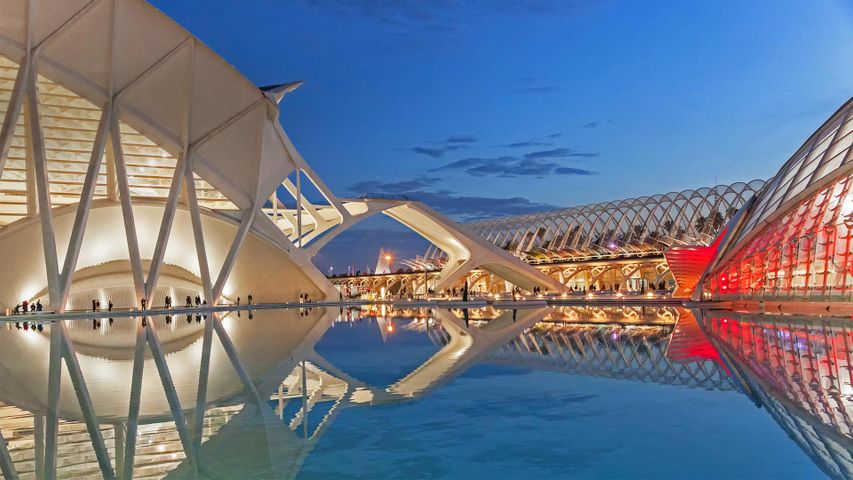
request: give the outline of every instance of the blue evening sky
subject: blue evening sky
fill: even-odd
[[[853,1],[548,1],[496,0],[487,2],[358,0],[300,1],[153,0],[154,4],[187,28],[259,85],[305,79],[305,85],[283,101],[282,123],[306,159],[340,197],[372,192],[409,194],[460,220],[532,211],[770,177],[793,152],[853,91]],[[374,264],[379,245],[391,246],[401,257],[422,253],[425,244],[398,230],[378,220],[340,237],[317,260],[323,267]]]

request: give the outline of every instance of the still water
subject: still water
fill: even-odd
[[[380,308],[264,310],[223,315],[63,321],[52,324],[0,323],[0,462],[6,475],[40,479],[55,469],[59,478],[215,478],[224,479],[306,478],[853,478],[851,333],[842,319],[703,312],[668,306],[603,308],[589,306],[508,310],[393,310]]]

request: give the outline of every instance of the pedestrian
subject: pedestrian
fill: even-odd
[[[186,298],[186,306],[187,308],[191,308],[192,306],[192,299],[190,295],[187,295]]]
[[[241,298],[238,296],[236,300],[236,305],[239,306],[240,306]]]
[[[147,299],[143,298],[141,300],[141,309],[144,310],[146,309],[146,300]],[[145,325],[144,323],[143,325]]]
[[[108,311],[110,311],[111,312],[113,308],[113,302],[110,300],[108,304]]]
[[[23,307],[23,311],[25,314],[28,310],[28,307],[29,303],[27,300],[24,300],[22,303]]]
[[[199,295],[196,295],[195,298],[195,305],[198,306],[201,304],[201,299]]]
[[[247,298],[248,302],[248,305],[253,305],[253,295],[251,294],[249,294]]]
[[[96,299],[92,299],[92,310],[93,312],[97,311],[96,307],[97,301]]]

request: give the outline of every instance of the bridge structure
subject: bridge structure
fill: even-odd
[[[747,183],[739,182],[732,184],[587,205],[526,215],[496,218],[468,223],[467,227],[490,243],[539,270],[566,289],[578,291],[587,290],[611,290],[634,291],[675,287],[675,280],[664,253],[675,247],[709,246],[739,210],[765,186],[764,180],[754,180]],[[402,272],[379,275],[340,276],[331,278],[334,284],[357,290],[386,291],[394,295],[404,288],[409,292],[422,290],[449,259],[448,254],[432,244],[422,257],[400,261],[413,269],[413,273]],[[475,269],[451,285],[459,289],[466,280],[474,291],[489,293],[505,292],[514,287],[489,271]]]

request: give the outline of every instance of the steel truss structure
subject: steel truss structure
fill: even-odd
[[[811,136],[783,166],[744,214],[725,241],[718,261],[712,265],[705,281],[705,289],[716,299],[778,300],[789,301],[853,302],[853,188],[853,99],[850,99]]]
[[[258,302],[295,299],[298,293],[310,293],[313,298],[336,297],[337,291],[311,263],[311,256],[343,230],[378,212],[387,214],[429,239],[450,258],[438,283],[449,283],[475,267],[499,269],[518,284],[556,287],[552,280],[416,201],[379,199],[342,200],[336,197],[305,162],[279,123],[279,102],[302,82],[258,88],[199,40],[142,0],[0,0],[0,187],[0,276],[8,287],[0,295],[0,307],[10,308],[22,300],[42,299],[55,311],[66,310],[73,284],[93,268],[100,274],[123,274],[129,308],[154,295],[166,276],[193,280],[197,292],[213,304],[227,297],[253,293]],[[308,200],[306,191],[313,191],[316,198]]]
[[[580,206],[552,211],[472,222],[466,225],[494,244],[532,263],[572,262],[656,255],[660,255],[668,248],[681,245],[709,245],[738,209],[763,188],[765,182],[760,179],[745,183],[739,183]]]

